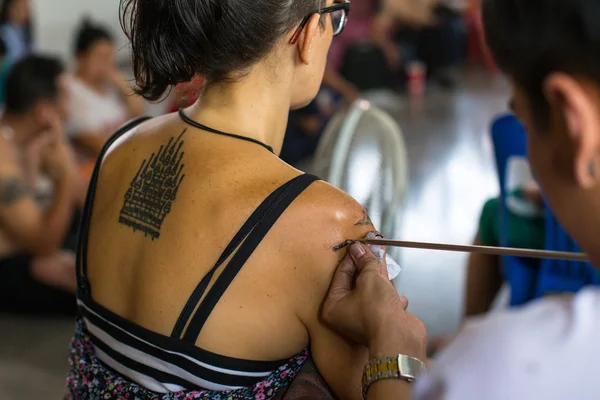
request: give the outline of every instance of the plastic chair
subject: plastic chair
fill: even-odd
[[[333,185],[347,192],[363,205],[382,234],[388,237],[394,237],[396,214],[407,189],[408,173],[407,153],[402,133],[397,123],[385,112],[365,100],[358,100],[347,109],[339,112],[332,118],[326,128],[316,152],[312,172]]]
[[[510,306],[518,306],[537,298],[553,293],[576,292],[588,285],[600,285],[600,276],[593,266],[588,263],[560,260],[541,260],[538,266],[527,260],[515,257],[503,257],[503,266],[505,278],[511,287]],[[501,184],[502,213],[506,213],[506,171],[510,158],[516,156],[526,157],[526,140],[523,128],[519,121],[512,115],[505,115],[498,118],[492,125],[492,137],[495,149],[497,167]],[[557,251],[580,252],[579,248],[560,225],[548,205],[546,205],[545,218],[545,249]],[[503,218],[501,226],[501,245],[507,246],[508,227]]]
[[[576,292],[582,288],[589,285],[600,285],[600,277],[595,269],[591,264],[582,262],[561,260],[542,260],[539,276],[535,293],[535,297],[541,297],[551,293]],[[546,219],[546,230],[545,247],[552,250],[574,252],[580,252],[578,245],[571,239],[560,225],[547,204]]]
[[[526,140],[525,133],[521,124],[511,113],[498,117],[491,125],[491,135],[494,147],[495,159],[500,184],[501,216],[508,212],[506,204],[507,195],[506,190],[506,180],[507,168],[510,158],[515,156],[526,158]],[[531,261],[518,257],[506,256],[501,258],[504,277],[510,286],[510,306],[517,306],[525,303],[534,297],[537,279],[537,268]],[[501,218],[500,246],[508,246],[508,235],[509,229],[506,218]]]

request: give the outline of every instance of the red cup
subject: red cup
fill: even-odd
[[[422,97],[424,94],[426,86],[426,66],[423,62],[417,61],[413,61],[408,64],[407,69],[407,86],[408,92],[411,97]]]

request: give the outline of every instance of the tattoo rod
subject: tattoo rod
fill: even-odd
[[[545,259],[554,259],[572,261],[589,261],[587,255],[583,253],[566,252],[526,249],[498,247],[471,245],[459,245],[419,242],[379,239],[362,239],[356,241],[364,244],[408,248],[458,252],[476,253],[505,256],[510,256]]]

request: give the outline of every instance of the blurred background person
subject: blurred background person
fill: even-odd
[[[8,76],[6,106],[5,112],[0,121],[0,312],[35,314],[74,314],[76,309],[74,293],[75,289],[74,244],[69,252],[59,249],[67,238],[78,199],[77,192],[78,186],[74,156],[64,133],[68,96],[65,86],[66,77],[61,63],[56,59],[39,56],[28,56],[16,64]],[[42,176],[48,177],[51,185],[45,185]]]
[[[317,148],[321,135],[330,115],[326,109],[315,99],[307,106],[297,110],[290,111],[285,135],[280,157],[284,161],[290,164],[295,165],[302,161],[307,159],[314,154]],[[322,94],[322,96],[327,96],[327,94]]]
[[[533,180],[529,180],[510,192],[506,201],[506,210],[502,210],[502,199],[498,197],[491,198],[484,204],[474,244],[494,247],[503,246],[519,248],[543,250],[545,245],[545,206],[543,196],[539,185]],[[465,312],[466,317],[476,316],[488,312],[499,295],[504,279],[501,267],[501,257],[493,255],[477,253],[471,253],[468,258]],[[541,260],[529,259],[523,259],[533,268],[538,268]],[[506,225],[506,240],[502,242],[502,232],[503,218]],[[497,306],[506,306],[500,302]]]
[[[89,177],[97,156],[109,136],[128,120],[140,116],[144,113],[144,103],[140,97],[134,95],[126,77],[118,68],[116,64],[116,45],[111,34],[107,29],[86,19],[75,34],[74,51],[76,65],[73,77],[69,80],[70,102],[68,133],[75,146],[83,174]]]
[[[428,75],[445,88],[452,88],[456,82],[455,76],[455,69],[464,57],[466,38],[466,29],[463,17],[463,13],[469,3],[461,0],[422,0],[412,1],[384,0],[373,24],[373,38],[375,42],[381,49],[391,69],[400,73],[404,73],[404,68],[412,61],[420,60],[426,64]]]
[[[323,81],[324,85],[342,98],[348,105],[360,97],[361,91],[376,86],[387,86],[392,83],[386,78],[390,75],[387,70],[381,71],[382,63],[378,63],[377,54],[373,55],[373,49],[368,45],[372,44],[371,36],[372,24],[379,8],[378,0],[353,0],[352,5],[352,16],[348,21],[345,29],[332,44],[328,56],[328,62]],[[359,49],[354,57],[349,51],[358,47]],[[361,70],[357,74],[352,73],[357,69]],[[370,71],[365,71],[365,68],[370,68]]]
[[[29,0],[3,0],[0,10],[0,36],[4,41],[7,48],[6,58],[13,63],[17,61],[31,52],[33,48],[33,25],[31,19],[31,8]]]
[[[33,24],[31,20],[31,8],[29,0],[1,0],[0,13],[0,39],[4,42],[5,53],[0,64],[0,105],[4,103],[5,93],[4,87],[6,78],[13,64],[20,59],[31,52],[33,48]]]

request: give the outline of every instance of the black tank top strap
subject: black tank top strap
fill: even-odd
[[[123,135],[142,123],[151,118],[149,117],[142,117],[133,120],[125,124],[115,133],[110,137],[101,150],[96,162],[90,181],[85,202],[79,234],[79,246],[77,254],[77,266],[76,270],[77,280],[77,293],[78,297],[82,297],[91,298],[91,288],[87,276],[87,263],[88,241],[90,223],[97,183],[102,161],[109,148]]]
[[[194,313],[183,335],[183,340],[193,344],[197,339],[204,325],[220,299],[250,257],[276,222],[297,197],[314,182],[320,179],[312,175],[304,174],[295,178],[276,191],[276,196],[269,196],[269,206],[260,207],[259,217],[245,236],[245,240],[240,241],[239,247],[233,256]],[[195,303],[188,306],[195,309]]]
[[[215,273],[239,246],[253,230],[258,222],[269,212],[275,202],[288,187],[293,184],[294,180],[291,180],[281,186],[267,197],[256,209],[236,234],[232,240],[225,249],[214,266],[202,280],[198,285],[188,300],[174,327],[171,337],[180,338],[194,310],[200,301]]]

